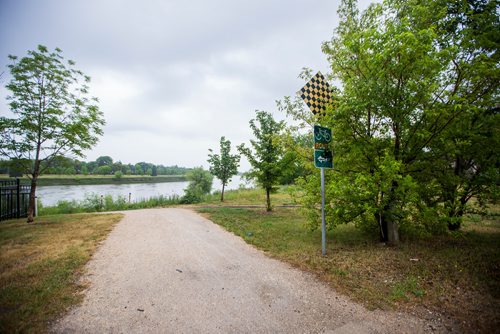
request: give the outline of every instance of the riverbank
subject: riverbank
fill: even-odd
[[[153,183],[178,182],[188,181],[185,175],[171,175],[149,176],[124,175],[120,178],[118,178],[113,175],[44,175],[39,178],[37,185],[40,186],[52,186],[75,185],[90,185],[113,184]],[[14,178],[9,178],[8,175],[0,175],[0,180],[14,180]],[[25,177],[21,178],[22,183],[28,183],[29,179]]]

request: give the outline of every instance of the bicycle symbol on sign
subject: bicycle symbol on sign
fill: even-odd
[[[320,127],[316,127],[314,132],[315,140],[315,141],[320,142],[330,142],[331,140],[331,131],[327,128]]]

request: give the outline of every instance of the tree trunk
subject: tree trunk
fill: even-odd
[[[398,183],[396,180],[392,180],[390,192],[389,197],[389,201],[387,205],[384,209],[383,218],[383,224],[385,224],[387,244],[391,246],[395,246],[399,244],[399,231],[397,217],[395,213],[395,206],[397,203],[397,198],[396,191],[398,187]],[[400,125],[397,121],[393,125],[393,130],[395,135],[394,148],[394,158],[396,161],[400,161],[401,149],[401,134]]]
[[[222,189],[221,198],[221,202],[225,201],[224,200],[224,195],[225,185],[226,184],[222,183]]]
[[[399,244],[399,227],[396,214],[394,208],[396,204],[396,199],[395,194],[398,183],[393,180],[392,184],[389,203],[385,206],[380,218],[381,218],[381,240],[391,246],[395,246]]]
[[[271,207],[270,192],[270,188],[266,188],[266,200],[267,202],[266,211],[269,212],[273,209]]]
[[[390,209],[377,218],[381,219],[380,234],[380,238],[381,242],[384,242],[391,246],[397,246],[399,243],[399,228],[397,220],[394,214],[392,214]]]
[[[384,243],[388,241],[387,236],[387,223],[384,217],[384,214],[382,213],[376,213],[375,216],[376,219],[379,224],[380,240],[380,242],[384,242]]]
[[[35,164],[31,180],[31,187],[29,199],[28,215],[27,219],[27,223],[31,223],[35,220],[34,219],[36,200],[36,189],[40,168],[40,162],[37,158],[37,160],[35,160]]]
[[[399,232],[398,223],[394,216],[390,211],[387,218],[386,217],[387,227],[387,244],[391,246],[397,246],[399,243]]]
[[[28,212],[27,223],[32,223],[34,220],[35,209],[36,201],[36,192],[37,178],[33,177],[31,181],[31,188],[29,198],[29,203]]]
[[[465,210],[465,206],[467,202],[464,198],[465,197],[461,197],[459,205],[458,203],[458,209],[455,205],[455,207],[451,207],[451,204],[450,206],[448,218],[449,218],[448,223],[448,230],[451,231],[456,231],[460,229],[461,228],[461,224]]]
[[[465,210],[465,206],[467,202],[466,195],[463,195],[460,199],[458,204],[455,204],[458,191],[458,186],[454,185],[446,193],[446,200],[449,204],[448,223],[448,231],[456,231],[460,229],[461,225],[462,218]],[[454,175],[457,177],[463,178],[464,170],[465,169],[463,159],[457,155],[455,161]]]

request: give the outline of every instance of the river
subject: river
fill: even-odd
[[[41,201],[44,206],[55,206],[59,200],[74,200],[81,201],[89,194],[106,195],[110,195],[114,198],[120,196],[124,196],[128,199],[130,193],[130,198],[132,202],[162,195],[167,196],[177,195],[182,196],[189,182],[185,181],[181,182],[144,183],[136,184],[127,184],[81,185],[53,186],[41,186],[37,187],[37,196]],[[249,188],[249,185],[239,176],[235,176],[232,180],[226,187],[227,190],[237,189],[242,185]],[[219,180],[214,178],[213,182],[212,191],[221,190],[221,184]]]

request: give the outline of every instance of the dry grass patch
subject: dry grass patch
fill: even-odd
[[[78,281],[84,266],[90,258],[100,241],[104,239],[122,216],[118,214],[107,215],[79,214],[38,217],[33,224],[28,224],[24,220],[14,220],[0,223],[0,333],[17,332],[41,333],[47,331],[49,323],[64,312],[69,307],[81,301],[81,292],[83,287]]]

